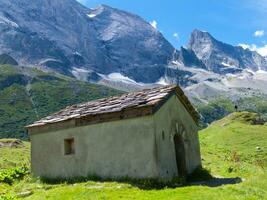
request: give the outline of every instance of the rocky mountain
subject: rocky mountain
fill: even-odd
[[[156,82],[161,76],[168,61],[172,58],[172,54],[175,50],[159,31],[154,28],[147,22],[138,16],[103,5],[93,9],[86,8],[74,0],[10,0],[8,1],[0,1],[0,53],[8,53],[17,59],[21,64],[40,65],[67,75],[74,76],[80,78],[81,71],[87,73],[90,79],[94,80],[101,77],[91,73],[94,72],[102,75],[106,75],[116,72],[120,73],[138,82],[151,83]]]
[[[82,5],[75,0],[0,0],[0,56],[0,64],[18,65],[17,67],[25,66],[27,70],[41,69],[45,73],[52,73],[56,72],[82,81],[95,83],[126,91],[137,90],[152,87],[157,85],[180,84],[190,98],[198,107],[205,106],[218,99],[229,99],[232,103],[241,102],[240,99],[258,97],[266,100],[267,68],[267,60],[256,52],[236,46],[226,44],[215,39],[209,32],[194,30],[191,35],[188,44],[180,49],[175,49],[163,36],[160,32],[139,16],[104,5],[91,9]],[[5,79],[5,84],[16,83],[22,83],[27,86],[28,79],[16,73],[16,79]]]
[[[216,76],[241,73],[245,70],[250,70],[254,72],[267,69],[267,60],[254,51],[226,44],[215,39],[207,32],[196,30],[192,32],[188,45],[177,50],[166,40],[160,32],[139,16],[104,5],[98,7],[94,9],[87,8],[74,0],[11,0],[7,1],[0,1],[0,54],[6,53],[12,56],[22,65],[39,66],[46,70],[55,71],[84,81],[88,81],[127,90],[134,90],[159,84],[177,83],[185,87],[203,81],[203,73],[213,75],[207,79],[211,80]]]
[[[251,51],[247,49],[243,49],[242,47],[229,45],[219,41],[214,38],[207,32],[200,31],[198,30],[194,30],[191,35],[188,45],[188,49],[192,50],[201,61],[206,65],[208,70],[219,74],[234,73],[240,72],[245,69],[249,69],[253,71],[263,70],[267,70],[267,60],[256,52]]]

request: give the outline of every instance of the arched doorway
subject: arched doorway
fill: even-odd
[[[185,148],[183,138],[181,134],[175,134],[174,139],[175,148],[176,160],[178,172],[179,177],[186,177],[187,173],[186,162]]]

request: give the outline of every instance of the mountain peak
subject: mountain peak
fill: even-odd
[[[189,49],[193,50],[199,59],[204,59],[210,56],[210,53],[213,47],[214,40],[215,41],[216,41],[211,35],[211,34],[205,31],[200,31],[202,30],[195,29],[191,34],[188,45],[188,49]]]
[[[203,35],[207,35],[211,36],[209,32],[203,30],[195,29],[194,29],[191,34],[194,35],[199,34],[197,35],[201,34]]]
[[[111,9],[115,9],[113,8],[112,7],[105,4],[100,4],[97,8]]]
[[[211,43],[215,40],[211,35],[209,32],[203,31],[196,29],[191,33],[191,34],[188,46],[189,46],[189,48],[193,46],[194,44],[202,41],[206,43],[208,42]]]
[[[243,69],[247,68],[256,71],[261,67],[265,69],[267,64],[266,60],[257,53],[253,54],[250,51],[221,42],[215,39],[210,33],[196,29],[192,33],[188,45],[188,49],[191,49],[202,62],[207,66],[209,70],[219,73],[238,72]]]

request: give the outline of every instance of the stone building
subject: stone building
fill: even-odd
[[[198,114],[182,91],[178,86],[165,86],[157,88],[148,89],[141,91],[93,101],[81,104],[70,106],[27,127],[31,140],[31,153],[32,171],[34,175],[49,178],[66,178],[96,175],[105,178],[117,178],[128,177],[141,179],[144,178],[171,179],[175,177],[183,177],[193,172],[201,163],[200,150],[198,136],[198,122],[199,118]]]

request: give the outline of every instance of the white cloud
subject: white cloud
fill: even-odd
[[[178,33],[174,33],[173,36],[176,40],[179,40],[179,34]]]
[[[244,49],[251,49],[251,46],[247,44],[246,44],[241,43],[237,45],[241,47]]]
[[[262,47],[257,48],[257,52],[261,55],[263,56],[267,56],[267,45],[265,45]]]
[[[254,36],[256,37],[260,37],[264,36],[265,32],[264,34],[264,30],[257,30],[256,32],[255,30]]]
[[[263,56],[267,56],[267,45],[266,45],[259,47],[258,46],[254,44],[250,45],[246,44],[239,44],[238,46],[242,47],[243,49],[247,49],[258,52],[259,54]]]
[[[158,21],[154,20],[150,22],[151,26],[155,28],[156,30],[157,28],[157,22]]]

